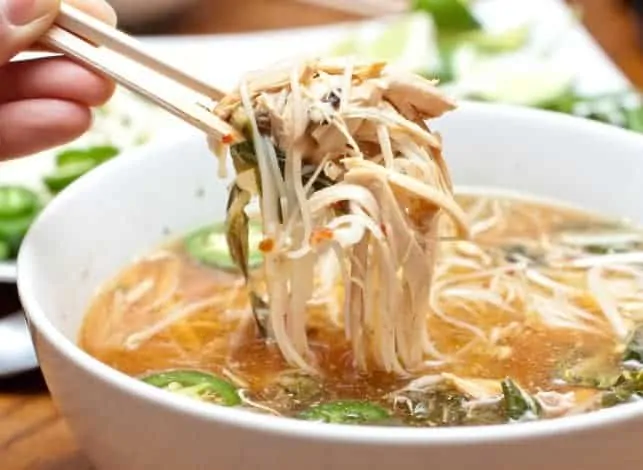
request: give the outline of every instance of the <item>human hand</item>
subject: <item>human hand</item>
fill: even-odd
[[[91,125],[90,107],[101,105],[110,98],[114,90],[114,84],[65,58],[58,57],[9,62],[15,55],[30,48],[50,27],[58,13],[60,0],[0,0],[0,160],[27,155],[70,141],[84,133]],[[110,24],[115,24],[116,16],[111,7],[103,0],[64,0],[76,7]]]

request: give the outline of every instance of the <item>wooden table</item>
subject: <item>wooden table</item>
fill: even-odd
[[[0,381],[0,470],[89,470],[91,466],[79,452],[72,436],[52,403],[40,374],[36,372],[7,381]],[[287,26],[298,26],[329,23],[352,18],[347,15],[303,5],[287,0],[202,0],[199,8],[174,22],[173,29],[176,34],[245,31],[259,28],[270,29]],[[575,0],[585,6],[584,22],[615,61],[637,85],[643,89],[643,54],[637,44],[637,34],[631,17],[618,0]],[[0,311],[10,311],[18,301],[12,288],[0,285]]]
[[[52,403],[41,374],[37,371],[4,381],[0,380],[0,470],[88,470],[92,468],[79,452],[69,430]],[[0,284],[0,312],[10,312],[20,307],[16,291],[14,286]]]

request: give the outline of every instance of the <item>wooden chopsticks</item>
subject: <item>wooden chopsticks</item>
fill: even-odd
[[[226,93],[146,53],[137,40],[62,2],[60,13],[55,24],[40,41],[43,45],[66,55],[111,78],[125,87],[155,103],[185,121],[227,144],[243,141],[243,137],[231,126],[214,115],[209,109],[212,105],[212,101],[221,99]]]

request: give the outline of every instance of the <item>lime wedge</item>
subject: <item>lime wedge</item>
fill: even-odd
[[[468,70],[466,78],[459,84],[468,90],[467,94],[475,98],[489,101],[528,106],[544,107],[569,92],[573,85],[573,73],[560,70],[556,64],[526,61],[490,61]]]
[[[352,33],[333,46],[329,51],[332,56],[353,56],[365,60],[381,60],[386,61],[394,65],[412,70],[426,70],[429,66],[431,61],[435,61],[436,54],[434,49],[433,26],[431,18],[424,13],[411,13],[399,18],[384,26],[381,30],[375,31],[365,28]]]

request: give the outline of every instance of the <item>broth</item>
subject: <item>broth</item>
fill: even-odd
[[[133,263],[99,292],[89,307],[79,338],[82,349],[112,367],[136,378],[178,369],[208,372],[233,384],[241,398],[239,406],[260,412],[325,421],[417,426],[474,425],[558,417],[634,400],[643,389],[639,386],[636,325],[643,317],[643,270],[623,256],[643,249],[643,235],[624,224],[612,222],[579,211],[508,197],[461,195],[457,198],[471,220],[472,241],[449,240],[450,228],[445,220],[427,322],[430,351],[422,368],[407,376],[363,371],[357,367],[338,312],[342,294],[340,287],[326,286],[318,278],[315,298],[308,305],[307,332],[319,376],[297,371],[287,364],[276,345],[260,337],[248,301],[248,291],[240,274],[196,261],[183,239],[170,244]],[[169,389],[181,391],[180,382]]]

